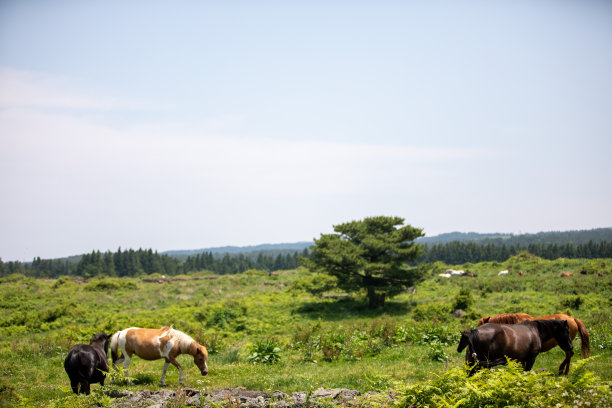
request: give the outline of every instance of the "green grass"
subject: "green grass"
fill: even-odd
[[[189,355],[179,357],[189,387],[209,390],[238,386],[259,390],[303,391],[320,387],[342,387],[366,391],[427,382],[463,366],[463,355],[455,351],[460,330],[474,326],[481,316],[509,312],[525,312],[536,316],[562,312],[580,318],[591,332],[592,351],[596,358],[587,362],[586,368],[605,381],[612,379],[612,302],[612,260],[568,260],[546,261],[523,254],[504,263],[453,265],[434,264],[430,275],[412,291],[389,300],[384,308],[369,311],[364,297],[336,300],[315,297],[293,287],[309,273],[302,269],[281,272],[273,278],[259,273],[225,276],[210,280],[188,280],[159,284],[128,278],[94,279],[84,284],[79,279],[38,280],[17,276],[0,278],[0,406],[13,406],[25,395],[32,406],[46,406],[71,395],[68,379],[63,369],[63,360],[71,345],[88,342],[93,334],[103,331],[110,334],[127,326],[158,327],[171,324],[209,347],[209,376],[202,377]],[[145,361],[134,357],[129,374],[135,378],[136,386],[117,385],[108,387],[157,390],[164,361]],[[273,364],[252,364],[247,361],[253,343],[267,340],[280,347],[280,362]],[[533,371],[555,372],[565,354],[557,348],[538,356]],[[463,318],[457,319],[451,313],[454,300],[463,288],[474,300]],[[473,271],[478,277],[437,278],[437,274],[448,267]],[[178,387],[178,371],[171,366],[165,379],[171,388]],[[509,268],[509,275],[499,277],[496,272]],[[572,272],[574,276],[563,278],[559,276],[562,271]],[[581,360],[577,352],[571,366]]]

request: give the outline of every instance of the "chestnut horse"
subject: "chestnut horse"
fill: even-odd
[[[523,313],[509,313],[483,317],[478,322],[478,326],[486,323],[515,324],[525,320],[546,320],[555,319],[567,321],[570,329],[570,335],[572,340],[575,338],[577,333],[580,334],[581,342],[581,354],[582,358],[590,357],[590,336],[584,324],[579,319],[563,314],[556,314],[540,317],[532,317],[531,315]],[[542,347],[542,352],[547,351],[558,345],[556,339],[552,338],[545,342]]]
[[[166,386],[165,377],[170,362],[178,369],[180,385],[184,385],[182,369],[176,358],[179,354],[189,354],[193,356],[195,365],[200,369],[202,375],[206,375],[208,371],[207,362],[208,355],[205,347],[200,345],[186,334],[171,327],[163,327],[159,329],[133,328],[124,329],[112,335],[110,343],[113,366],[122,361],[126,377],[128,377],[128,369],[131,359],[134,354],[146,360],[166,359],[160,382],[162,386]],[[121,358],[117,358],[119,349],[122,354]]]
[[[525,371],[531,370],[538,354],[543,351],[543,345],[553,337],[559,346],[566,352],[566,358],[559,367],[559,374],[565,374],[569,372],[570,361],[573,354],[573,347],[568,322],[564,320],[553,320],[526,320],[517,324],[504,324],[486,323],[474,329],[462,332],[457,351],[460,352],[468,346],[471,351],[471,357],[482,367],[489,368],[497,365],[506,364],[508,357],[519,361]],[[470,376],[479,368],[475,366],[470,369]]]

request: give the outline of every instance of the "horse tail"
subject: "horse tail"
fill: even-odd
[[[585,325],[578,319],[574,318],[578,328],[578,332],[581,338],[581,354],[582,358],[590,357],[590,336],[587,330]]]
[[[118,341],[119,333],[121,332],[116,332],[111,336],[110,345],[112,361],[113,365],[118,359]]]

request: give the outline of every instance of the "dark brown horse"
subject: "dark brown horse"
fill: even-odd
[[[474,373],[478,366],[488,368],[498,365],[506,364],[508,358],[520,361],[525,371],[529,371],[532,367],[538,354],[542,351],[542,346],[553,337],[559,346],[566,352],[566,357],[559,368],[559,374],[565,374],[569,372],[570,361],[573,354],[573,347],[568,322],[563,320],[526,320],[520,323],[512,325],[504,324],[486,323],[474,329],[462,332],[457,351],[460,352],[468,346],[471,351],[472,361],[479,364],[471,368],[470,375]]]
[[[581,354],[582,358],[590,357],[590,338],[589,333],[584,324],[579,319],[563,314],[556,314],[540,317],[532,317],[531,315],[523,313],[511,313],[509,314],[503,314],[492,316],[487,316],[480,319],[478,323],[479,326],[486,323],[515,324],[525,320],[544,320],[555,319],[567,321],[570,329],[570,334],[572,341],[579,333],[581,340]],[[542,352],[545,352],[558,345],[554,338],[547,341],[542,348]]]
[[[104,386],[105,375],[109,370],[107,359],[108,345],[108,336],[102,332],[93,336],[89,345],[79,344],[72,347],[69,352],[64,362],[64,367],[70,379],[72,389],[75,394],[81,393],[90,394],[90,383],[99,383]],[[78,389],[80,383],[80,390]]]

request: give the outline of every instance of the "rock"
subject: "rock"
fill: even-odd
[[[461,309],[458,309],[453,312],[454,317],[458,318],[462,318],[466,313],[465,311]]]
[[[356,398],[362,395],[359,391],[337,388],[330,389],[320,388],[310,393],[304,392],[293,392],[291,396],[279,391],[275,391],[270,394],[262,391],[253,391],[242,388],[231,388],[215,390],[208,394],[203,394],[198,389],[186,388],[177,393],[169,390],[161,390],[152,392],[148,390],[142,390],[135,392],[123,390],[109,390],[104,393],[114,399],[111,403],[112,407],[118,408],[131,407],[165,408],[169,406],[175,406],[178,402],[182,406],[201,408],[212,408],[229,405],[244,408],[300,408],[321,406],[328,407],[333,406],[344,407]],[[388,399],[390,396],[377,393],[367,393],[365,397],[370,398]]]

